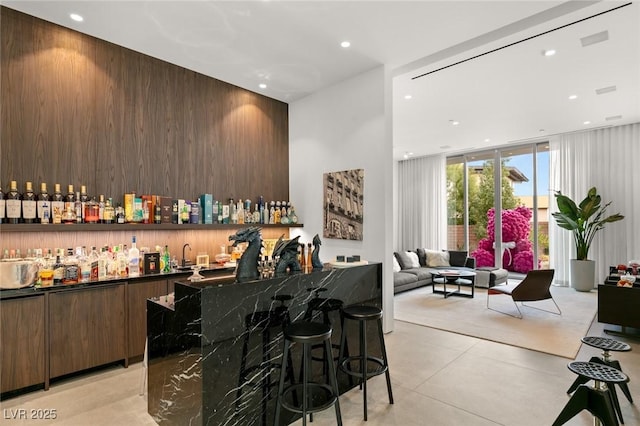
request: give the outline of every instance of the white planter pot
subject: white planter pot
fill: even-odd
[[[570,259],[570,269],[571,287],[578,291],[588,292],[595,288],[595,261],[591,260],[584,260]]]

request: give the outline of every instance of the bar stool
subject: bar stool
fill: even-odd
[[[387,356],[382,327],[382,310],[376,306],[356,305],[352,305],[342,309],[341,314],[342,335],[341,340],[339,362],[339,368],[348,375],[356,377],[360,379],[360,384],[363,391],[364,411],[364,420],[367,421],[367,382],[368,378],[385,373],[389,400],[390,405],[394,403],[393,398]],[[353,320],[358,321],[359,329],[359,354],[352,356],[345,356],[346,340],[345,320]],[[380,358],[369,355],[367,347],[366,326],[366,321],[376,321],[378,330],[382,354],[382,358]],[[355,371],[351,366],[351,361],[358,361],[359,369]],[[376,364],[376,369],[371,371],[368,367],[370,362]]]
[[[618,341],[609,338],[597,336],[586,336],[581,339],[584,344],[603,350],[602,354],[602,358],[595,356],[588,361],[612,367],[622,372],[622,369],[619,362],[611,357],[610,351],[617,351],[622,352],[631,351],[631,346],[623,342]],[[615,408],[621,423],[624,423],[615,387],[611,385],[611,391]],[[566,393],[571,394],[581,384],[588,382],[588,378],[579,375],[575,380]],[[622,382],[617,384],[630,402],[633,403],[627,382]]]
[[[277,398],[274,425],[280,426],[281,407],[289,411],[302,414],[303,425],[306,426],[307,413],[312,418],[313,413],[324,410],[334,404],[335,409],[337,425],[341,426],[342,422],[338,396],[339,394],[334,363],[332,357],[327,357],[329,384],[311,381],[311,346],[323,342],[328,353],[332,350],[330,341],[332,330],[330,326],[322,323],[302,321],[292,323],[284,327],[284,337],[283,358]],[[285,388],[286,371],[288,367],[291,347],[293,343],[302,344],[302,383],[292,384]],[[296,404],[296,395],[302,395],[302,404]],[[293,394],[293,403],[289,402],[288,394]]]
[[[279,295],[271,298],[281,303],[273,309],[268,311],[257,311],[247,315],[245,319],[245,328],[240,370],[238,378],[238,386],[236,392],[236,410],[240,409],[243,391],[246,386],[254,387],[258,384],[252,382],[251,377],[259,376],[259,385],[262,391],[261,406],[262,425],[267,425],[267,400],[271,398],[271,388],[276,386],[278,382],[272,383],[271,376],[273,369],[286,368],[280,364],[273,362],[271,353],[274,346],[272,339],[272,329],[280,330],[290,322],[289,312],[285,302],[294,298],[289,295]],[[249,343],[252,335],[258,331],[261,335],[262,340],[261,347],[262,357],[259,363],[248,366]],[[292,384],[294,380],[294,374],[290,356],[286,372],[287,377]]]
[[[568,364],[569,370],[588,380],[595,380],[593,388],[584,384],[579,385],[577,389],[552,425],[559,426],[564,424],[581,411],[586,409],[606,426],[618,426],[614,405],[613,396],[611,390],[615,384],[626,382],[629,380],[625,374],[614,368],[600,363],[586,362],[572,362]],[[594,424],[598,424],[595,420],[594,418]]]

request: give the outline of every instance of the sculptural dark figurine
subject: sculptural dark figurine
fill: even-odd
[[[302,270],[298,258],[298,244],[299,236],[293,239],[285,241],[282,235],[275,244],[273,252],[273,257],[278,259],[275,269],[275,275],[282,275],[288,271],[291,272],[298,272]]]
[[[237,246],[240,242],[248,242],[248,245],[238,262],[236,273],[236,282],[245,282],[259,279],[260,275],[258,269],[258,263],[262,246],[262,240],[260,232],[262,228],[256,227],[250,227],[244,229],[238,230],[236,234],[229,236],[229,241],[234,241],[233,246]]]
[[[323,263],[320,261],[319,256],[321,241],[318,234],[316,234],[313,239],[313,244],[314,248],[312,254],[312,266],[313,270],[318,270],[323,268]]]

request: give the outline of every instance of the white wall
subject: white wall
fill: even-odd
[[[291,237],[300,236],[300,242],[310,242],[316,233],[322,240],[320,257],[323,262],[334,260],[336,255],[360,255],[362,259],[383,263],[383,308],[385,312],[384,329],[391,332],[393,313],[393,289],[391,265],[393,229],[392,196],[392,156],[390,92],[390,80],[383,66],[319,91],[289,105],[289,154],[290,198],[295,205],[297,214],[305,228],[291,228]],[[323,238],[323,173],[346,170],[364,168],[364,216],[363,241],[349,241]]]

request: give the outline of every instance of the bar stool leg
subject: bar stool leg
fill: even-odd
[[[330,384],[336,396],[335,408],[337,423],[338,426],[342,426],[341,412],[339,402],[339,394],[337,381],[336,370],[334,363],[332,358],[328,360],[328,365]],[[325,343],[327,350],[331,350],[331,344],[328,339]]]
[[[378,330],[382,352],[383,362],[386,369],[385,373],[388,393],[389,399],[389,404],[394,404],[393,396],[392,392],[390,376],[386,347],[384,340],[382,324],[382,319],[377,319],[378,326]]]
[[[633,400],[629,390],[628,383],[624,382],[622,383],[618,383],[622,391],[630,403],[633,403]],[[623,371],[618,360],[610,360],[608,365],[614,368],[615,368],[620,371]]]
[[[280,424],[281,400],[284,389],[285,376],[287,369],[287,362],[289,357],[290,347],[290,342],[285,339],[283,353],[282,358],[282,362],[280,378],[277,397],[276,404],[276,408],[274,422],[274,426],[279,426]]]
[[[580,412],[585,409],[600,420],[604,426],[619,426],[611,400],[610,392],[600,389],[597,382],[598,388],[591,388],[586,385],[580,385],[569,401],[555,420],[552,426],[559,426],[563,425]]]
[[[366,332],[365,321],[359,321],[360,341],[361,353],[362,355],[360,359],[361,382],[362,384],[364,405],[364,421],[367,421],[367,356],[368,358],[367,347]]]

